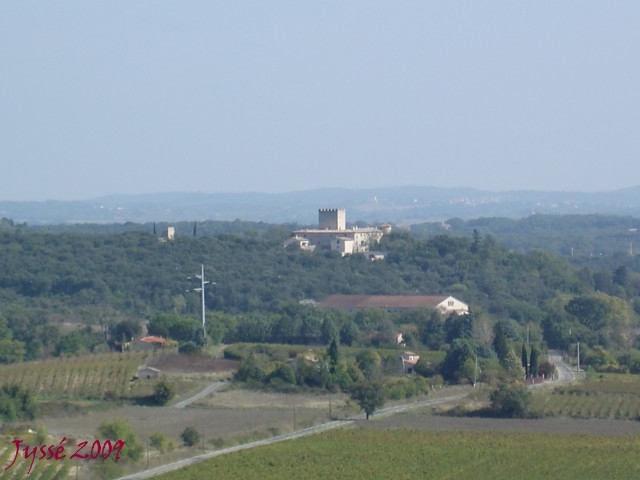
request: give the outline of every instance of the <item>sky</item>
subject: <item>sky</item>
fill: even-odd
[[[0,2],[0,200],[85,200],[103,195],[169,192],[287,192],[321,188],[371,188],[397,186],[473,187],[484,190],[605,191],[640,185],[640,54],[640,1],[625,1],[428,1],[184,1],[34,2]]]

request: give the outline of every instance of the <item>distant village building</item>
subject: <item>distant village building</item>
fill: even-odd
[[[296,230],[293,237],[287,240],[284,245],[286,247],[293,244],[304,250],[312,250],[317,247],[339,252],[343,256],[356,253],[368,252],[372,246],[378,243],[384,234],[383,230],[372,227],[357,228],[359,227],[346,228],[346,214],[345,209],[319,209],[319,229],[306,229]],[[385,225],[385,231],[390,232],[391,226]]]
[[[160,243],[164,243],[175,240],[175,227],[171,226],[169,226],[164,230],[164,234],[161,236],[157,238]],[[154,236],[156,231],[155,223],[154,226]]]
[[[406,310],[411,310],[427,308],[428,309],[436,309],[446,316],[453,314],[462,315],[469,312],[469,306],[465,303],[451,296],[441,295],[428,296],[422,295],[333,295],[315,304],[318,308],[333,308],[348,311],[353,311],[368,308],[384,309],[390,312]]]
[[[306,251],[311,251],[315,250],[315,245],[310,245],[309,241],[307,238],[296,235],[292,237],[285,241],[284,246],[285,248],[291,245],[296,245],[300,249]]]

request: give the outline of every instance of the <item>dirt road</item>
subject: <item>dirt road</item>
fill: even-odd
[[[189,405],[225,387],[231,383],[227,381],[220,381],[211,384],[207,387],[197,394],[189,398],[175,404],[172,408],[184,408]]]
[[[297,438],[353,424],[357,420],[363,419],[365,415],[360,415],[352,419],[346,420],[334,421],[299,430],[290,433],[277,436],[224,449],[206,453],[126,476],[118,480],[140,480],[150,478],[213,458],[222,455],[259,446],[272,444],[278,442]],[[402,405],[391,407],[377,411],[375,415],[377,417],[388,415],[423,407],[458,401],[467,396],[466,392],[459,394]]]

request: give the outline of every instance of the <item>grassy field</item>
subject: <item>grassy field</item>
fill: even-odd
[[[496,423],[506,424],[506,420],[450,417],[432,414],[431,409],[380,419],[349,429],[227,455],[162,478],[310,478],[488,478],[495,479],[520,477],[535,478],[636,478],[640,472],[639,438],[640,386],[637,375],[597,375],[581,383],[534,393],[534,408],[546,419],[519,421],[516,431],[496,431]],[[315,392],[302,392],[293,395],[273,392],[229,389],[199,401],[187,409],[153,408],[119,402],[103,402],[104,398],[134,399],[151,393],[154,380],[130,381],[141,364],[158,364],[177,388],[179,397],[185,398],[216,379],[229,377],[231,364],[214,365],[204,361],[165,353],[154,357],[144,353],[112,353],[3,366],[0,372],[0,384],[17,383],[34,391],[42,403],[105,404],[103,409],[93,408],[90,416],[73,411],[43,411],[42,423],[55,439],[64,437],[93,438],[100,423],[118,417],[132,424],[143,444],[153,432],[164,433],[176,445],[180,443],[179,435],[186,426],[196,426],[203,436],[206,449],[211,450],[270,436],[326,421],[329,416],[343,418],[356,414],[345,394],[322,395]],[[36,462],[29,479],[67,478],[75,466],[63,462]],[[194,449],[179,447],[170,454],[151,453],[151,467],[197,453]],[[7,471],[0,470],[0,478],[22,478],[27,475],[23,461]],[[13,445],[1,442],[0,459],[6,467]],[[612,423],[605,429],[594,425],[597,421],[571,420],[589,418]],[[571,434],[565,427],[571,422],[582,425]],[[81,468],[81,478],[89,478],[86,466]],[[284,357],[285,347],[277,351]],[[473,403],[483,403],[472,396]],[[555,430],[544,422],[552,422]]]
[[[636,437],[581,436],[494,432],[439,432],[404,430],[366,430],[352,428],[230,454],[158,477],[163,480],[225,478],[260,479],[332,479],[340,478],[395,479],[456,479],[493,480],[523,478],[530,480],[556,478],[569,479],[624,479],[637,478],[640,473],[640,439]]]
[[[540,394],[534,395],[533,410],[544,416],[549,416],[579,418],[596,418],[605,419],[636,420],[640,418],[640,383],[637,375],[603,374],[582,383],[565,387],[556,388],[551,394]]]

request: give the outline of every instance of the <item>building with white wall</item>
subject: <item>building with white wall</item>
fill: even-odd
[[[295,230],[293,238],[297,239],[296,243],[300,242],[300,239],[306,239],[309,243],[305,245],[329,249],[339,252],[344,256],[350,254],[368,252],[372,246],[378,243],[383,235],[383,231],[377,228],[371,227],[360,228],[356,227],[350,228],[346,228],[346,214],[345,209],[319,209],[319,229],[309,229]],[[286,241],[285,246],[290,245],[292,241]]]

